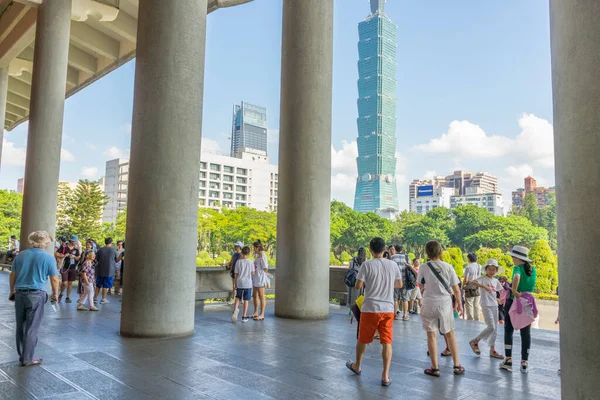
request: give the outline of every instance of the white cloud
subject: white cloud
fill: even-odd
[[[408,182],[407,174],[408,174],[407,168],[408,164],[408,159],[404,156],[397,152],[395,153],[396,159],[396,169],[395,173],[397,185],[398,190],[400,186]]]
[[[112,160],[113,159],[121,158],[126,159],[130,158],[129,157],[129,149],[122,150],[116,147],[117,146],[112,146],[102,154]]]
[[[455,157],[499,157],[506,154],[511,150],[512,144],[512,140],[506,137],[498,136],[488,136],[481,127],[468,121],[451,121],[448,132],[443,134],[438,138],[433,139],[427,144],[416,145],[416,150],[428,153],[447,153]]]
[[[91,180],[95,180],[99,178],[99,172],[98,168],[94,167],[84,167],[81,172],[81,176],[85,179]]]
[[[10,142],[3,138],[2,153],[2,157],[1,161],[3,165],[20,166],[25,166],[26,148],[24,147],[16,147],[14,142]]]
[[[354,198],[356,183],[356,175],[351,175],[343,173],[336,173],[331,176],[331,187],[332,199],[334,199],[345,203],[351,207],[353,207],[354,202]]]
[[[221,150],[221,148],[219,144],[214,140],[209,138],[204,138],[203,136],[201,146],[202,151],[217,152]]]
[[[424,176],[423,174],[424,179],[431,179],[436,176],[437,176],[437,174],[435,170],[427,170],[426,172],[425,170]]]
[[[75,157],[74,156],[71,152],[64,148],[61,148],[61,161],[66,162],[70,162],[75,161]]]
[[[533,174],[533,169],[530,165],[526,164],[521,164],[523,165],[511,166],[510,166],[504,169],[507,173],[509,177],[524,179],[524,178]]]
[[[331,150],[331,160],[332,172],[346,173],[355,177],[357,176],[357,164],[356,159],[358,155],[357,141],[350,142],[342,141],[342,147],[340,150],[336,150],[332,144]]]
[[[521,129],[521,133],[517,137],[515,141],[515,148],[520,154],[523,159],[528,160],[535,165],[546,168],[554,168],[554,150],[553,127],[547,120],[537,117],[532,114],[523,114],[518,123]]]
[[[554,168],[554,153],[553,128],[550,122],[534,115],[525,113],[518,119],[518,124],[521,130],[520,134],[514,139],[504,136],[489,135],[480,127],[468,121],[452,121],[447,132],[443,134],[438,138],[433,139],[428,143],[415,146],[416,150],[428,153],[448,154],[455,160],[466,158],[480,159],[485,158],[496,158],[509,155],[520,162],[545,168]]]

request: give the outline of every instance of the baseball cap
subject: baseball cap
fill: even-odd
[[[78,236],[76,235],[71,235],[69,239],[71,241],[78,241]]]
[[[234,246],[239,247],[244,247],[243,243],[240,241],[236,241],[238,242],[235,242]]]

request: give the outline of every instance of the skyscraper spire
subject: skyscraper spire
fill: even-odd
[[[371,14],[374,14],[378,12],[378,11],[382,13],[383,13],[384,9],[384,6],[387,0],[370,0],[371,8]]]

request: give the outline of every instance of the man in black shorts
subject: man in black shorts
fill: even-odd
[[[69,241],[56,251],[55,255],[57,259],[62,260],[61,264],[60,273],[62,281],[60,293],[58,297],[59,303],[62,299],[65,288],[67,292],[65,302],[70,303],[72,302],[70,298],[73,283],[77,278],[77,265],[81,255],[78,246],[77,248],[78,238],[76,235],[71,235]]]

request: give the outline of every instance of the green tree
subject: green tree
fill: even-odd
[[[429,240],[438,240],[443,247],[451,243],[444,229],[439,227],[436,221],[426,217],[419,222],[410,225],[405,228],[405,242],[419,258],[423,257],[425,246]]]
[[[88,237],[100,241],[102,234],[102,211],[108,200],[101,189],[98,182],[86,180],[80,180],[73,194],[72,201],[67,207],[66,216],[70,223],[69,229],[71,234],[76,234],[83,239]]]
[[[455,227],[450,236],[453,244],[457,246],[461,247],[465,250],[471,250],[471,246],[466,241],[467,238],[478,233],[482,230],[487,228],[494,216],[486,209],[471,205],[457,207],[453,211],[455,222]]]
[[[452,265],[455,271],[459,277],[463,276],[464,267],[464,263],[463,254],[461,249],[457,247],[450,247],[445,250],[442,255],[442,260]]]
[[[536,268],[537,272],[536,292],[550,294],[554,294],[558,285],[558,261],[556,255],[554,255],[547,241],[538,239],[532,247],[529,253],[529,257]]]
[[[329,261],[330,266],[341,266],[342,264],[335,256],[333,252],[330,252],[330,256]]]
[[[536,195],[533,193],[528,193],[525,197],[523,204],[523,212],[525,217],[534,225],[539,225],[539,212]]]
[[[66,182],[59,182],[58,187],[56,221],[56,236],[60,236],[67,237],[72,231],[71,227],[72,225],[72,219],[70,212],[75,201],[75,192],[70,188]]]
[[[352,257],[351,258],[350,254],[345,251],[341,253],[340,258],[339,258],[342,263],[346,263],[351,261]]]
[[[508,217],[498,216],[492,216],[488,223],[477,232],[465,238],[464,242],[467,248],[474,249],[481,247],[501,248],[502,250],[507,251],[514,245],[521,245],[526,247],[530,247],[538,240],[548,240],[548,232],[543,228],[535,226],[526,218],[514,214]]]
[[[15,235],[19,239],[21,224],[22,196],[16,192],[5,190],[0,190],[0,246],[3,247],[8,246],[9,239],[11,235]]]
[[[400,213],[392,223],[392,228],[390,241],[393,243],[401,244],[405,242],[405,230],[407,226],[412,225],[421,221],[425,217],[418,213],[414,212],[410,212],[405,210]]]

